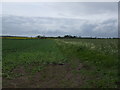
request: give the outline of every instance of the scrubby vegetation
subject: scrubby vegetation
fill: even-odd
[[[96,87],[103,88],[109,87],[110,88],[115,88],[117,87],[116,83],[118,80],[118,75],[117,71],[118,65],[118,40],[116,39],[29,39],[25,40],[21,39],[3,39],[2,43],[3,47],[2,50],[3,72],[3,87],[10,87],[8,86],[15,87],[66,87],[70,87],[89,88],[93,87],[92,88]],[[16,80],[23,80],[23,83],[20,83],[20,82],[16,84]],[[26,80],[27,77],[27,82]]]
[[[63,48],[60,50],[63,50],[68,56],[72,56],[73,57],[79,59],[80,62],[84,63],[84,65],[86,65],[88,69],[84,69],[84,68],[79,71],[72,70],[74,71],[72,72],[83,74],[85,76],[87,76],[93,79],[88,79],[86,82],[86,86],[91,87],[117,87],[115,83],[116,82],[118,81],[118,40],[116,39],[65,39],[61,40],[57,40],[58,43],[60,48]]]

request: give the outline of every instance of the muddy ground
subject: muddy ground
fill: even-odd
[[[84,69],[88,69],[90,68],[86,66],[81,63],[77,60],[74,60],[74,62],[63,64],[49,64],[42,70],[32,75],[30,73],[26,72],[25,68],[21,66],[16,68],[12,71],[13,73],[22,74],[22,76],[17,77],[13,79],[8,79],[3,77],[3,88],[81,88],[84,84],[87,78],[87,77],[84,76],[79,73],[72,73],[74,72],[82,70],[84,67]],[[30,68],[32,68],[31,66]]]

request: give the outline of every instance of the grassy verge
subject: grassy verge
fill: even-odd
[[[20,39],[3,39],[2,57],[3,71],[3,76],[4,86],[7,87],[11,85],[13,85],[13,87],[37,87],[71,87],[92,88],[116,88],[117,86],[115,82],[118,81],[117,71],[118,67],[118,56],[117,39],[54,39],[56,40],[50,39],[26,39],[28,40]],[[15,81],[19,81],[19,83],[17,82]],[[12,84],[9,83],[12,82]]]
[[[79,73],[83,75],[84,76],[86,76],[85,83],[82,87],[95,88],[93,87],[106,88],[116,88],[117,86],[115,82],[119,81],[118,80],[118,55],[117,40],[111,39],[113,40],[107,39],[74,39],[63,39],[61,40],[56,40],[60,49],[65,53],[67,57],[73,57],[78,59],[85,65],[84,68],[79,71],[73,70],[73,72],[74,74]]]
[[[3,54],[2,55],[3,59],[2,57],[3,64],[2,62],[3,66],[3,77],[10,78],[8,79],[14,78],[18,76],[21,76],[21,74],[15,73],[13,73],[13,70],[18,67],[24,67],[28,72],[33,73],[37,72],[41,70],[48,64],[60,64],[64,62],[66,62],[66,60],[64,56],[57,47],[55,42],[56,41],[47,39],[41,40],[42,39],[37,40],[36,38],[36,40],[30,39],[26,40],[12,39],[3,39],[3,48],[2,50]]]

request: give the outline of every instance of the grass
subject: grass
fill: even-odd
[[[84,79],[85,80],[81,79],[84,83],[79,87],[85,88],[115,88],[118,86],[114,83],[118,81],[118,70],[117,72],[118,66],[118,40],[116,39],[24,39],[3,39],[2,43],[3,47],[2,48],[2,52],[3,78],[10,79],[12,79],[18,77],[24,76],[25,75],[16,72],[12,72],[17,68],[21,67],[24,67],[27,72],[27,73],[36,74],[34,73],[43,71],[42,76],[41,76],[43,81],[47,79],[47,80],[51,80],[50,76],[45,74],[49,74],[49,71],[45,73],[43,69],[47,66],[50,71],[50,73],[58,71],[57,68],[62,70],[58,72],[59,75],[53,73],[52,79],[56,78],[56,79],[60,78],[62,79],[57,82],[55,82],[56,86],[60,87],[60,85],[64,87],[73,87],[77,86],[79,81],[76,81],[78,76],[84,77]],[[63,64],[65,63],[70,64],[70,68],[71,68],[68,74],[71,74],[71,78],[72,79],[68,80],[67,79],[66,71],[63,74],[59,73],[64,71],[63,70],[66,70],[64,66],[63,67],[57,66],[48,66],[54,64],[55,65]],[[79,67],[80,62],[82,66],[81,70],[76,69],[79,68]],[[62,76],[65,75],[66,79]],[[54,70],[49,69],[49,67],[52,69]],[[77,84],[76,83],[72,82],[77,82]],[[42,83],[41,86],[42,88]]]
[[[3,54],[3,59],[2,57],[3,63],[3,76],[13,75],[11,73],[13,69],[22,65],[22,66],[26,67],[27,71],[30,71],[29,69],[28,66],[30,65],[35,66],[31,71],[32,73],[33,72],[41,70],[44,65],[48,64],[59,63],[57,64],[65,62],[65,60],[64,56],[57,47],[55,41],[53,40],[39,40],[41,39],[37,40],[38,39],[34,40],[25,40],[3,39],[3,50],[2,48]],[[36,64],[40,65],[40,64],[42,65],[38,67],[34,65],[36,65]]]
[[[118,81],[118,48],[118,40],[116,39],[64,39],[62,40],[56,40],[60,48],[64,51],[65,51],[66,55],[71,56],[75,58],[77,58],[89,68],[85,69],[83,67],[83,69],[79,71],[73,70],[74,73],[79,73],[92,79],[87,79],[86,82],[83,87],[109,87],[113,88],[118,86],[114,83]]]

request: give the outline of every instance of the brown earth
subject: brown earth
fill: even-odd
[[[59,64],[61,65],[55,64],[57,65],[53,64],[48,64],[44,69],[39,72],[38,72],[33,75],[32,75],[27,72],[26,72],[25,68],[21,66],[22,67],[18,67],[12,71],[15,73],[20,74],[22,75],[13,79],[7,79],[3,77],[3,88],[79,88],[83,85],[86,78],[86,77],[83,76],[78,73],[74,74],[73,71],[79,71],[83,68],[87,68],[84,65],[77,60],[73,60],[75,61],[68,64]]]

